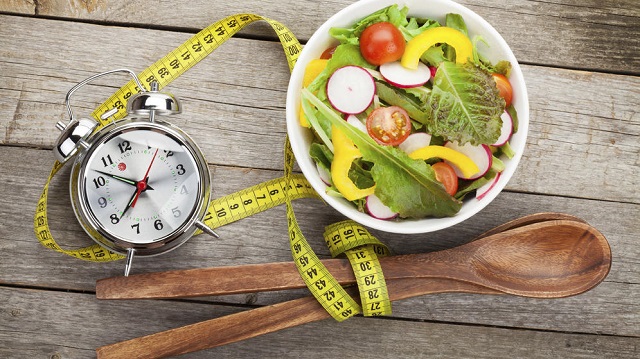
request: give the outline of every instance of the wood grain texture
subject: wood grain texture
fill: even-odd
[[[640,57],[636,50],[640,45],[640,7],[635,0],[591,0],[587,1],[573,0],[552,1],[522,0],[511,1],[471,0],[461,0],[461,4],[470,8],[488,21],[509,43],[520,62],[541,64],[569,68],[590,69],[640,74]],[[276,2],[265,5],[263,1],[255,0],[236,2],[213,2],[205,0],[190,1],[187,7],[168,2],[118,0],[114,1],[96,0],[87,1],[65,0],[39,0],[29,6],[27,1],[11,1],[0,6],[0,11],[12,12],[64,18],[74,18],[108,24],[136,25],[185,28],[196,31],[225,16],[246,12],[254,12],[283,22],[303,41],[309,38],[316,29],[333,14],[354,2],[349,0]],[[256,25],[243,30],[242,34],[272,38],[273,34],[263,25]]]
[[[506,192],[476,216],[449,230],[425,235],[394,235],[371,230],[396,254],[420,253],[452,247],[463,243],[493,227],[524,215],[548,210],[569,213],[585,219],[604,234],[611,244],[613,259],[612,269],[605,281],[594,290],[576,297],[547,301],[522,298],[480,298],[476,296],[454,295],[409,299],[394,305],[394,316],[408,318],[578,332],[640,336],[640,304],[633,300],[640,295],[637,235],[640,231],[640,205],[556,197],[552,202],[549,196]],[[21,285],[70,290],[93,291],[97,279],[122,275],[124,262],[96,263],[80,261],[44,248],[37,241],[32,231],[31,215],[52,161],[47,158],[48,151],[0,145],[0,167],[9,168],[0,184],[0,193],[4,193],[3,201],[12,206],[1,206],[0,238],[7,239],[0,241],[0,284]],[[158,257],[135,259],[133,273],[138,273],[217,266],[289,261],[291,256],[287,239],[286,219],[283,207],[278,207],[220,228],[221,240],[215,241],[205,236],[197,236],[177,250]],[[63,168],[62,174],[54,179],[50,191],[50,215],[54,237],[67,249],[91,243],[77,223],[69,206],[66,172]],[[324,226],[342,219],[340,215],[317,200],[306,199],[294,202],[297,216],[314,220],[300,222],[303,232],[320,258],[329,258],[329,253],[321,238]],[[218,197],[278,176],[281,172],[212,166],[214,174],[213,193]],[[268,292],[257,294],[243,294],[203,299],[217,302],[266,305],[303,296],[307,290],[289,292]]]
[[[421,253],[457,246],[502,223],[532,213],[550,211],[569,213],[584,219],[604,234],[611,244],[612,264],[608,278],[595,289],[577,296],[553,300],[455,293],[421,296],[394,302],[392,318],[355,318],[340,324],[329,320],[293,328],[209,350],[188,354],[184,358],[289,357],[321,358],[342,357],[396,358],[400,357],[549,358],[637,358],[640,354],[640,249],[637,239],[640,228],[640,76],[640,6],[636,0],[514,0],[460,0],[490,22],[510,44],[523,69],[531,107],[530,134],[521,164],[505,191],[477,215],[448,230],[422,235],[400,235],[371,230],[397,254]],[[220,2],[197,0],[185,4],[157,1],[87,0],[0,1],[0,200],[0,346],[0,358],[91,358],[100,346],[306,296],[307,290],[239,294],[184,300],[97,301],[94,293],[96,280],[123,274],[124,262],[94,263],[77,260],[41,247],[33,233],[32,218],[38,197],[53,161],[49,150],[56,138],[55,121],[67,120],[63,94],[82,79],[101,71],[127,66],[137,73],[190,37],[195,31],[226,15],[249,10],[284,22],[304,41],[328,17],[353,1],[264,1]],[[266,23],[252,24],[167,88],[183,101],[184,114],[171,120],[191,134],[203,149],[213,174],[214,199],[282,175],[282,145],[285,136],[284,109],[289,73],[279,44]],[[285,212],[281,206],[218,229],[220,241],[198,235],[179,249],[159,257],[136,258],[132,273],[290,261]],[[73,215],[68,198],[68,171],[66,167],[51,184],[49,213],[54,237],[67,249],[91,244]],[[324,226],[345,218],[318,200],[304,199],[293,203],[304,234],[322,259],[331,257],[321,238]],[[78,114],[86,116],[118,87],[118,79],[106,78],[74,94],[73,105]]]
[[[518,170],[508,185],[509,190],[635,203],[640,203],[640,119],[637,114],[640,96],[640,77],[556,69],[534,66],[523,66],[531,107],[529,138]],[[0,104],[0,125],[6,130],[3,138],[0,134],[0,143],[50,148],[59,134],[52,128],[57,120],[67,120],[63,94],[77,82],[98,71],[126,66],[139,71],[188,38],[186,34],[152,30],[116,28],[94,25],[4,16],[0,22],[0,37],[14,36],[14,40],[0,50],[0,62],[5,70],[0,75],[0,94],[8,100]],[[283,161],[281,149],[286,129],[284,109],[288,70],[279,44],[253,40],[231,39],[207,59],[172,83],[168,89],[183,100],[183,114],[170,119],[192,135],[212,164],[281,170]],[[72,104],[78,113],[88,116],[92,109],[114,91],[113,82],[98,82],[107,85],[107,89],[94,86],[76,94]],[[237,59],[250,59],[257,50],[262,54],[261,63],[245,62],[246,66],[236,67]],[[137,46],[139,37],[150,39],[144,49]],[[91,62],[76,62],[76,58],[93,58]],[[66,34],[69,40],[61,40],[58,34]],[[51,59],[48,52],[60,54]],[[231,68],[235,71],[220,71]]]
[[[96,350],[99,359],[154,358],[163,358],[221,346],[309,323],[330,318],[329,314],[313,296],[301,298],[201,322],[101,347]],[[405,278],[388,282],[389,300],[394,301],[414,296],[455,292],[463,292],[495,295],[500,293],[484,287],[465,282],[426,278]],[[347,288],[348,293],[356,298],[358,293],[355,287]]]
[[[187,355],[183,358],[236,358],[240,357],[289,358],[304,356],[310,358],[340,357],[345,358],[368,357],[373,358],[463,357],[486,358],[511,358],[515,357],[538,358],[560,357],[569,358],[635,358],[638,353],[638,338],[529,330],[510,330],[505,328],[476,326],[464,327],[449,323],[402,321],[356,317],[342,323],[326,320],[251,339],[247,341]],[[62,358],[82,358],[93,357],[95,348],[112,343],[238,312],[243,309],[217,305],[175,301],[136,301],[114,302],[96,301],[92,295],[86,294],[11,288],[2,287],[0,291],[0,300],[4,303],[0,312],[0,356],[15,358],[50,357],[57,354]]]

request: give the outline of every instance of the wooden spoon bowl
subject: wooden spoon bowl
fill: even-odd
[[[481,284],[491,283],[491,288],[517,295],[531,295],[533,289],[536,297],[549,297],[568,296],[581,293],[593,287],[602,281],[610,271],[611,257],[610,247],[604,236],[592,227],[584,223],[561,221],[550,221],[526,226],[527,231],[520,231],[519,235],[514,235],[511,231],[493,235],[490,241],[479,240],[467,248],[476,247],[469,263],[477,278],[482,278]],[[497,249],[495,243],[501,244]]]

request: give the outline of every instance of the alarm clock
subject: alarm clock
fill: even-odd
[[[54,147],[54,158],[63,163],[75,157],[71,170],[69,188],[73,210],[81,226],[91,238],[104,248],[127,256],[124,276],[129,274],[133,257],[158,255],[174,249],[187,241],[199,229],[217,238],[217,234],[203,222],[209,205],[211,177],[204,155],[193,140],[181,129],[157,117],[181,113],[179,101],[171,94],[158,92],[158,82],[152,82],[150,91],[146,90],[134,73],[127,69],[117,69],[92,76],[74,86],[67,94],[65,102],[70,119],[68,123],[59,122],[55,125],[62,132]],[[131,96],[126,105],[127,117],[102,127],[95,120],[88,118],[75,118],[70,103],[70,97],[78,89],[96,78],[118,72],[128,73],[134,80],[141,92]],[[108,111],[100,117],[106,120],[125,107],[119,106]]]

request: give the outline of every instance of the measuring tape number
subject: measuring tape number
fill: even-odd
[[[325,240],[332,256],[336,257],[344,253],[349,260],[356,277],[364,316],[370,316],[391,315],[391,305],[383,273],[378,261],[378,257],[390,255],[387,247],[364,228],[350,219],[327,226],[324,233]]]

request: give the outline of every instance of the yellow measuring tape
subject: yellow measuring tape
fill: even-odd
[[[363,311],[364,315],[390,315],[391,308],[383,275],[377,256],[388,255],[388,249],[354,221],[344,221],[327,227],[325,239],[333,257],[344,253],[350,261],[357,279],[363,308],[352,298],[327,270],[306,241],[295,218],[291,201],[295,199],[318,196],[303,175],[291,174],[294,158],[288,139],[285,143],[285,172],[283,177],[274,179],[212,201],[204,220],[210,228],[216,228],[281,204],[286,204],[288,225],[292,255],[301,276],[313,294],[334,319],[341,321]],[[269,23],[278,36],[284,50],[290,70],[292,71],[302,47],[291,31],[279,22],[254,14],[237,14],[223,19],[204,29],[139,74],[140,80],[150,89],[150,82],[157,81],[161,89],[204,58],[245,26],[257,20],[263,20]],[[81,259],[93,261],[110,261],[124,258],[124,256],[107,250],[96,244],[82,248],[70,250],[63,249],[55,242],[48,226],[47,203],[49,184],[63,164],[55,162],[38,203],[34,220],[34,229],[37,237],[44,246]],[[132,79],[117,91],[91,114],[102,126],[126,116],[126,103],[129,98],[140,91]],[[102,120],[100,115],[114,108],[119,110],[111,117]]]
[[[351,220],[347,220],[327,226],[325,230],[324,237],[332,256],[336,257],[344,252],[349,260],[356,276],[364,316],[372,316],[389,315],[391,311],[391,305],[383,273],[378,261],[378,256],[386,256],[390,254],[387,247],[365,229]]]

